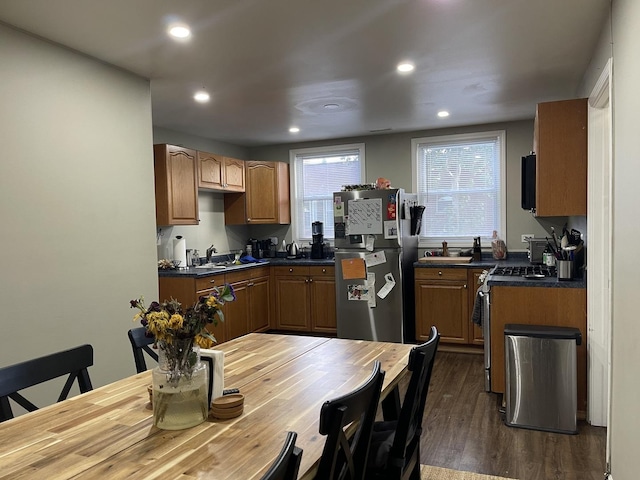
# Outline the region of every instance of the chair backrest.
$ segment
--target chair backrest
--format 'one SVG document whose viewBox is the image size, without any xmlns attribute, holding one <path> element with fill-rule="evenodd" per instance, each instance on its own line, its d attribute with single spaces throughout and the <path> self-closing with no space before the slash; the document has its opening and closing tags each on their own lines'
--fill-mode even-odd
<svg viewBox="0 0 640 480">
<path fill-rule="evenodd" d="M 317 479 L 328 480 L 339 479 L 362 480 L 364 477 L 371 440 L 372 431 L 385 373 L 381 369 L 380 362 L 376 360 L 370 377 L 357 389 L 345 395 L 325 402 L 321 408 L 319 432 L 327 437 L 316 477 Z M 349 439 L 344 429 L 349 425 Z M 350 432 L 355 425 L 355 432 Z"/>
<path fill-rule="evenodd" d="M 0 368 L 0 422 L 13 418 L 13 413 L 9 401 L 11 399 L 30 412 L 37 410 L 36 406 L 18 392 L 23 389 L 69 374 L 67 380 L 57 401 L 59 402 L 66 399 L 75 380 L 77 379 L 81 394 L 93 389 L 88 372 L 88 367 L 93 365 L 93 349 L 91 345 L 86 344 L 81 346 L 2 368 Z"/>
<path fill-rule="evenodd" d="M 153 344 L 155 340 L 154 337 L 147 336 L 146 328 L 144 326 L 128 330 L 128 336 L 132 346 L 133 353 L 137 374 L 147 370 L 147 368 L 143 352 L 145 352 L 156 361 L 158 361 L 158 355 L 149 345 Z"/>
<path fill-rule="evenodd" d="M 262 480 L 296 480 L 298 475 L 302 454 L 302 450 L 294 445 L 298 434 L 294 432 L 288 432 L 284 445 L 276 459 L 261 479 Z"/>
<path fill-rule="evenodd" d="M 431 375 L 440 336 L 435 326 L 431 326 L 429 341 L 412 348 L 409 357 L 408 369 L 412 372 L 402 405 L 397 423 L 394 440 L 389 455 L 390 462 L 395 462 L 402 464 L 408 455 L 408 451 L 420 442 L 420 437 L 422 430 L 422 422 Z"/>
</svg>

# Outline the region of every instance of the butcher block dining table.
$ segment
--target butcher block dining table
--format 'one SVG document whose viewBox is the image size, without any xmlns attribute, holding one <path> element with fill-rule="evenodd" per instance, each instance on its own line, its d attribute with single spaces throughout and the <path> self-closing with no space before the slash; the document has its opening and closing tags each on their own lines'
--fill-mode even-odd
<svg viewBox="0 0 640 480">
<path fill-rule="evenodd" d="M 381 398 L 389 394 L 407 372 L 408 355 L 412 345 L 320 337 L 253 333 L 216 346 L 225 354 L 224 366 L 225 388 L 238 388 L 244 396 L 244 411 L 239 417 L 221 421 L 210 416 L 203 424 L 183 430 L 168 431 L 155 428 L 147 388 L 151 381 L 151 371 L 140 373 L 0 424 L 0 478 L 75 479 L 228 479 L 241 480 L 260 479 L 277 456 L 284 442 L 287 430 L 298 433 L 296 445 L 303 449 L 299 479 L 313 478 L 326 439 L 318 431 L 321 405 L 327 400 L 353 390 L 369 377 L 375 360 L 379 360 L 386 373 Z"/>
</svg>

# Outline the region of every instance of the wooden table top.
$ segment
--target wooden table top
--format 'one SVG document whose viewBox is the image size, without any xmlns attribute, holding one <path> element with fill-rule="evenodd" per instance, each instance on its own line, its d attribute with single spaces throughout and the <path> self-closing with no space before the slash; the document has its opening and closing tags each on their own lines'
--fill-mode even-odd
<svg viewBox="0 0 640 480">
<path fill-rule="evenodd" d="M 37 478 L 182 479 L 259 479 L 277 456 L 289 429 L 298 433 L 296 445 L 303 449 L 300 478 L 312 478 L 326 438 L 318 433 L 320 409 L 324 401 L 352 390 L 369 377 L 375 359 L 380 360 L 385 374 L 382 398 L 388 394 L 405 373 L 411 345 L 327 338 L 268 334 L 250 334 L 215 347 L 225 352 L 225 388 L 239 388 L 245 397 L 244 414 L 231 420 L 209 419 L 200 425 L 180 431 L 165 431 L 154 427 L 147 389 L 151 381 L 150 370 L 0 424 L 0 478 Z"/>
</svg>

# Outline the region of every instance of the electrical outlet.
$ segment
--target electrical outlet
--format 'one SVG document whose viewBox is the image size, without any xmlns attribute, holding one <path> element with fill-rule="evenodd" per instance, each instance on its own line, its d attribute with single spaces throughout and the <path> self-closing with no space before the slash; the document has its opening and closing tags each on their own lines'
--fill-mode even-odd
<svg viewBox="0 0 640 480">
<path fill-rule="evenodd" d="M 534 236 L 534 234 L 522 234 L 521 237 L 521 242 L 523 243 L 527 243 L 529 238 L 533 238 Z"/>
</svg>

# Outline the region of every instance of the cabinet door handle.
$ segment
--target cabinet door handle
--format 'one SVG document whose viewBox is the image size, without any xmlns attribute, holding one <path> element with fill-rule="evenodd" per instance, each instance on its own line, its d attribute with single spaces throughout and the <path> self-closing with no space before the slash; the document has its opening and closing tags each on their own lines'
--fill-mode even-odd
<svg viewBox="0 0 640 480">
<path fill-rule="evenodd" d="M 215 282 L 215 279 L 214 279 L 209 282 L 212 284 L 216 283 Z"/>
<path fill-rule="evenodd" d="M 309 281 L 309 279 L 305 279 L 305 283 L 308 283 Z"/>
<path fill-rule="evenodd" d="M 441 276 L 442 275 L 442 271 L 439 271 L 438 274 L 439 275 Z"/>
<path fill-rule="evenodd" d="M 313 280 L 312 278 L 308 278 L 310 279 L 308 280 L 310 283 L 314 281 Z"/>
<path fill-rule="evenodd" d="M 324 267 L 322 270 L 323 273 L 326 273 L 326 269 Z"/>
<path fill-rule="evenodd" d="M 464 284 L 463 288 L 464 286 L 464 289 L 467 289 L 467 284 Z"/>
<path fill-rule="evenodd" d="M 289 272 L 293 272 L 293 268 L 291 268 L 290 267 Z"/>
<path fill-rule="evenodd" d="M 251 282 L 246 285 L 249 287 L 251 287 L 255 285 L 253 284 L 255 283 Z"/>
</svg>

